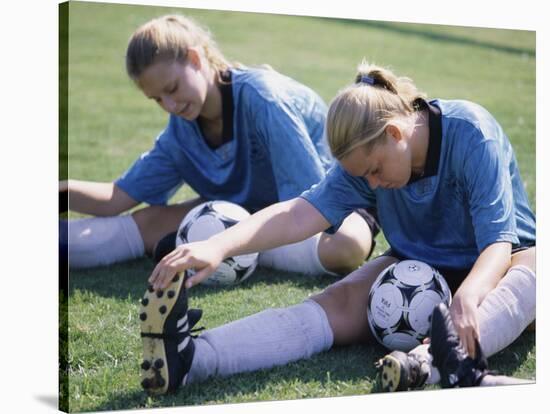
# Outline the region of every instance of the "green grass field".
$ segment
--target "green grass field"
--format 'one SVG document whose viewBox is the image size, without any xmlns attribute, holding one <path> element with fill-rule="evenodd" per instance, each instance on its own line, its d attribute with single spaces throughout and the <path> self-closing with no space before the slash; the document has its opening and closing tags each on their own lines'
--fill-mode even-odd
<svg viewBox="0 0 550 414">
<path fill-rule="evenodd" d="M 315 89 L 327 101 L 353 79 L 356 65 L 364 58 L 391 67 L 398 73 L 411 77 L 431 97 L 468 99 L 485 105 L 501 123 L 513 143 L 532 205 L 535 209 L 535 36 L 534 32 L 343 20 L 274 15 L 90 3 L 70 3 L 68 64 L 68 169 L 61 165 L 61 177 L 99 181 L 113 181 L 144 151 L 149 149 L 168 117 L 151 101 L 147 100 L 125 75 L 124 56 L 128 38 L 137 26 L 153 17 L 172 12 L 182 12 L 193 17 L 211 29 L 223 51 L 230 59 L 249 65 L 265 63 Z M 61 400 L 72 412 L 290 399 L 365 394 L 376 392 L 376 374 L 373 363 L 386 352 L 379 346 L 357 346 L 338 349 L 283 367 L 221 379 L 212 379 L 168 397 L 150 398 L 141 391 L 139 375 L 141 356 L 138 316 L 138 304 L 153 266 L 151 260 L 144 259 L 105 268 L 70 273 L 67 315 L 61 315 L 61 330 L 68 333 L 68 343 L 61 342 L 61 350 L 68 350 Z M 205 310 L 201 325 L 211 328 L 267 308 L 291 305 L 324 288 L 334 280 L 329 277 L 309 277 L 260 269 L 245 284 L 225 290 L 198 287 L 191 290 L 191 305 Z M 506 374 L 535 379 L 535 333 L 523 334 L 512 346 L 490 359 L 490 366 Z M 172 201 L 181 201 L 194 195 L 191 189 L 182 188 Z M 376 254 L 388 247 L 380 235 Z"/>
</svg>

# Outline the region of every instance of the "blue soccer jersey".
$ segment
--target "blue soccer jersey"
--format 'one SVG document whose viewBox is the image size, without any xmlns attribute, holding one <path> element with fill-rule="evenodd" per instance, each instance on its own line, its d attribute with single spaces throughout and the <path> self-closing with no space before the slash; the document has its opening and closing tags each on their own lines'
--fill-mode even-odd
<svg viewBox="0 0 550 414">
<path fill-rule="evenodd" d="M 184 182 L 205 200 L 221 199 L 237 203 L 252 211 L 258 210 L 276 202 L 291 199 L 322 179 L 332 162 L 323 134 L 327 108 L 321 98 L 309 88 L 272 70 L 262 69 L 231 69 L 231 101 L 232 107 L 230 139 L 218 148 L 211 148 L 204 139 L 197 121 L 191 122 L 171 114 L 166 129 L 157 137 L 154 147 L 139 158 L 115 183 L 135 200 L 163 206 Z"/>
<path fill-rule="evenodd" d="M 452 269 L 470 268 L 486 246 L 496 242 L 510 242 L 514 247 L 535 245 L 535 217 L 530 208 L 511 144 L 498 123 L 485 109 L 472 102 L 436 100 L 430 102 L 430 141 L 428 151 L 429 167 L 433 167 L 433 172 L 398 189 L 370 188 L 366 179 L 349 175 L 340 165 L 335 165 L 321 182 L 302 194 L 303 198 L 315 206 L 332 225 L 328 232 L 334 232 L 350 212 L 361 207 L 376 207 L 381 227 L 389 244 L 399 255 L 429 263 L 437 267 Z"/>
</svg>

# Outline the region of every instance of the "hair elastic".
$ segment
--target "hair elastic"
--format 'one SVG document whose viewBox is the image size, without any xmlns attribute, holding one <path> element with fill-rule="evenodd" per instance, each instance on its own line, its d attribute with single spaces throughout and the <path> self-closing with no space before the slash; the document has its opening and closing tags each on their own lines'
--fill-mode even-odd
<svg viewBox="0 0 550 414">
<path fill-rule="evenodd" d="M 370 85 L 374 85 L 375 83 L 375 79 L 367 75 L 361 75 L 361 76 L 358 83 L 366 83 Z"/>
</svg>

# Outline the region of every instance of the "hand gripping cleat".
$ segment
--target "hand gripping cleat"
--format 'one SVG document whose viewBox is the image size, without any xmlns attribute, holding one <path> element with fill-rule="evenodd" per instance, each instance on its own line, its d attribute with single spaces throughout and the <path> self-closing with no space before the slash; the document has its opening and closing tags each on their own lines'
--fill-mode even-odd
<svg viewBox="0 0 550 414">
<path fill-rule="evenodd" d="M 463 347 L 453 323 L 449 310 L 444 304 L 439 304 L 434 310 L 432 315 L 431 330 L 431 339 L 429 351 L 433 356 L 433 365 L 439 369 L 442 388 L 478 386 L 485 375 L 497 373 L 488 371 L 487 361 L 482 352 L 479 344 L 476 340 L 476 355 L 475 359 L 471 358 Z"/>
</svg>

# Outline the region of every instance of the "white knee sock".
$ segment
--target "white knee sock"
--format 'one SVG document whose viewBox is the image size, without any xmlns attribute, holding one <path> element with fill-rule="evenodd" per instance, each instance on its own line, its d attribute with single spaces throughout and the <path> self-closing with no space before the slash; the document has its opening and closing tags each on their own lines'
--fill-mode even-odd
<svg viewBox="0 0 550 414">
<path fill-rule="evenodd" d="M 270 267 L 279 270 L 302 273 L 309 275 L 328 274 L 338 276 L 336 273 L 331 272 L 324 268 L 319 258 L 318 250 L 318 246 L 321 235 L 320 233 L 303 241 L 260 252 L 258 259 L 261 266 Z"/>
<path fill-rule="evenodd" d="M 131 215 L 108 217 L 97 217 L 73 220 L 68 222 L 69 268 L 85 268 L 108 265 L 122 261 L 137 258 L 144 255 L 144 244 L 136 223 Z"/>
<path fill-rule="evenodd" d="M 529 384 L 535 382 L 532 380 L 528 380 L 500 375 L 485 375 L 481 381 L 480 386 L 491 386 L 510 385 Z"/>
<path fill-rule="evenodd" d="M 433 357 L 428 351 L 429 347 L 429 344 L 423 344 L 418 346 L 409 352 L 409 354 L 415 354 L 421 362 L 428 364 L 429 368 L 429 374 L 425 384 L 437 384 L 440 380 L 440 375 L 438 369 L 432 365 Z"/>
<path fill-rule="evenodd" d="M 329 349 L 333 343 L 333 334 L 325 312 L 319 304 L 310 299 L 300 304 L 285 308 L 267 310 L 207 331 L 195 339 L 195 353 L 187 382 L 200 381 L 212 376 L 224 376 L 278 366 L 297 360 L 310 357 L 315 354 Z"/>
<path fill-rule="evenodd" d="M 480 334 L 479 343 L 485 356 L 489 357 L 502 350 L 513 342 L 535 318 L 536 312 L 536 278 L 535 273 L 525 266 L 518 265 L 511 268 L 498 284 L 485 298 L 478 309 L 479 330 Z M 432 357 L 428 352 L 428 345 L 421 345 L 410 352 L 420 356 L 430 364 L 431 370 L 427 383 L 431 384 L 439 382 L 440 375 L 437 369 L 431 365 Z"/>
<path fill-rule="evenodd" d="M 481 304 L 478 311 L 480 337 L 479 342 L 485 356 L 489 357 L 502 350 L 513 342 L 535 318 L 536 312 L 536 278 L 535 273 L 525 266 L 513 266 L 499 283 L 495 289 L 489 293 Z"/>
</svg>

